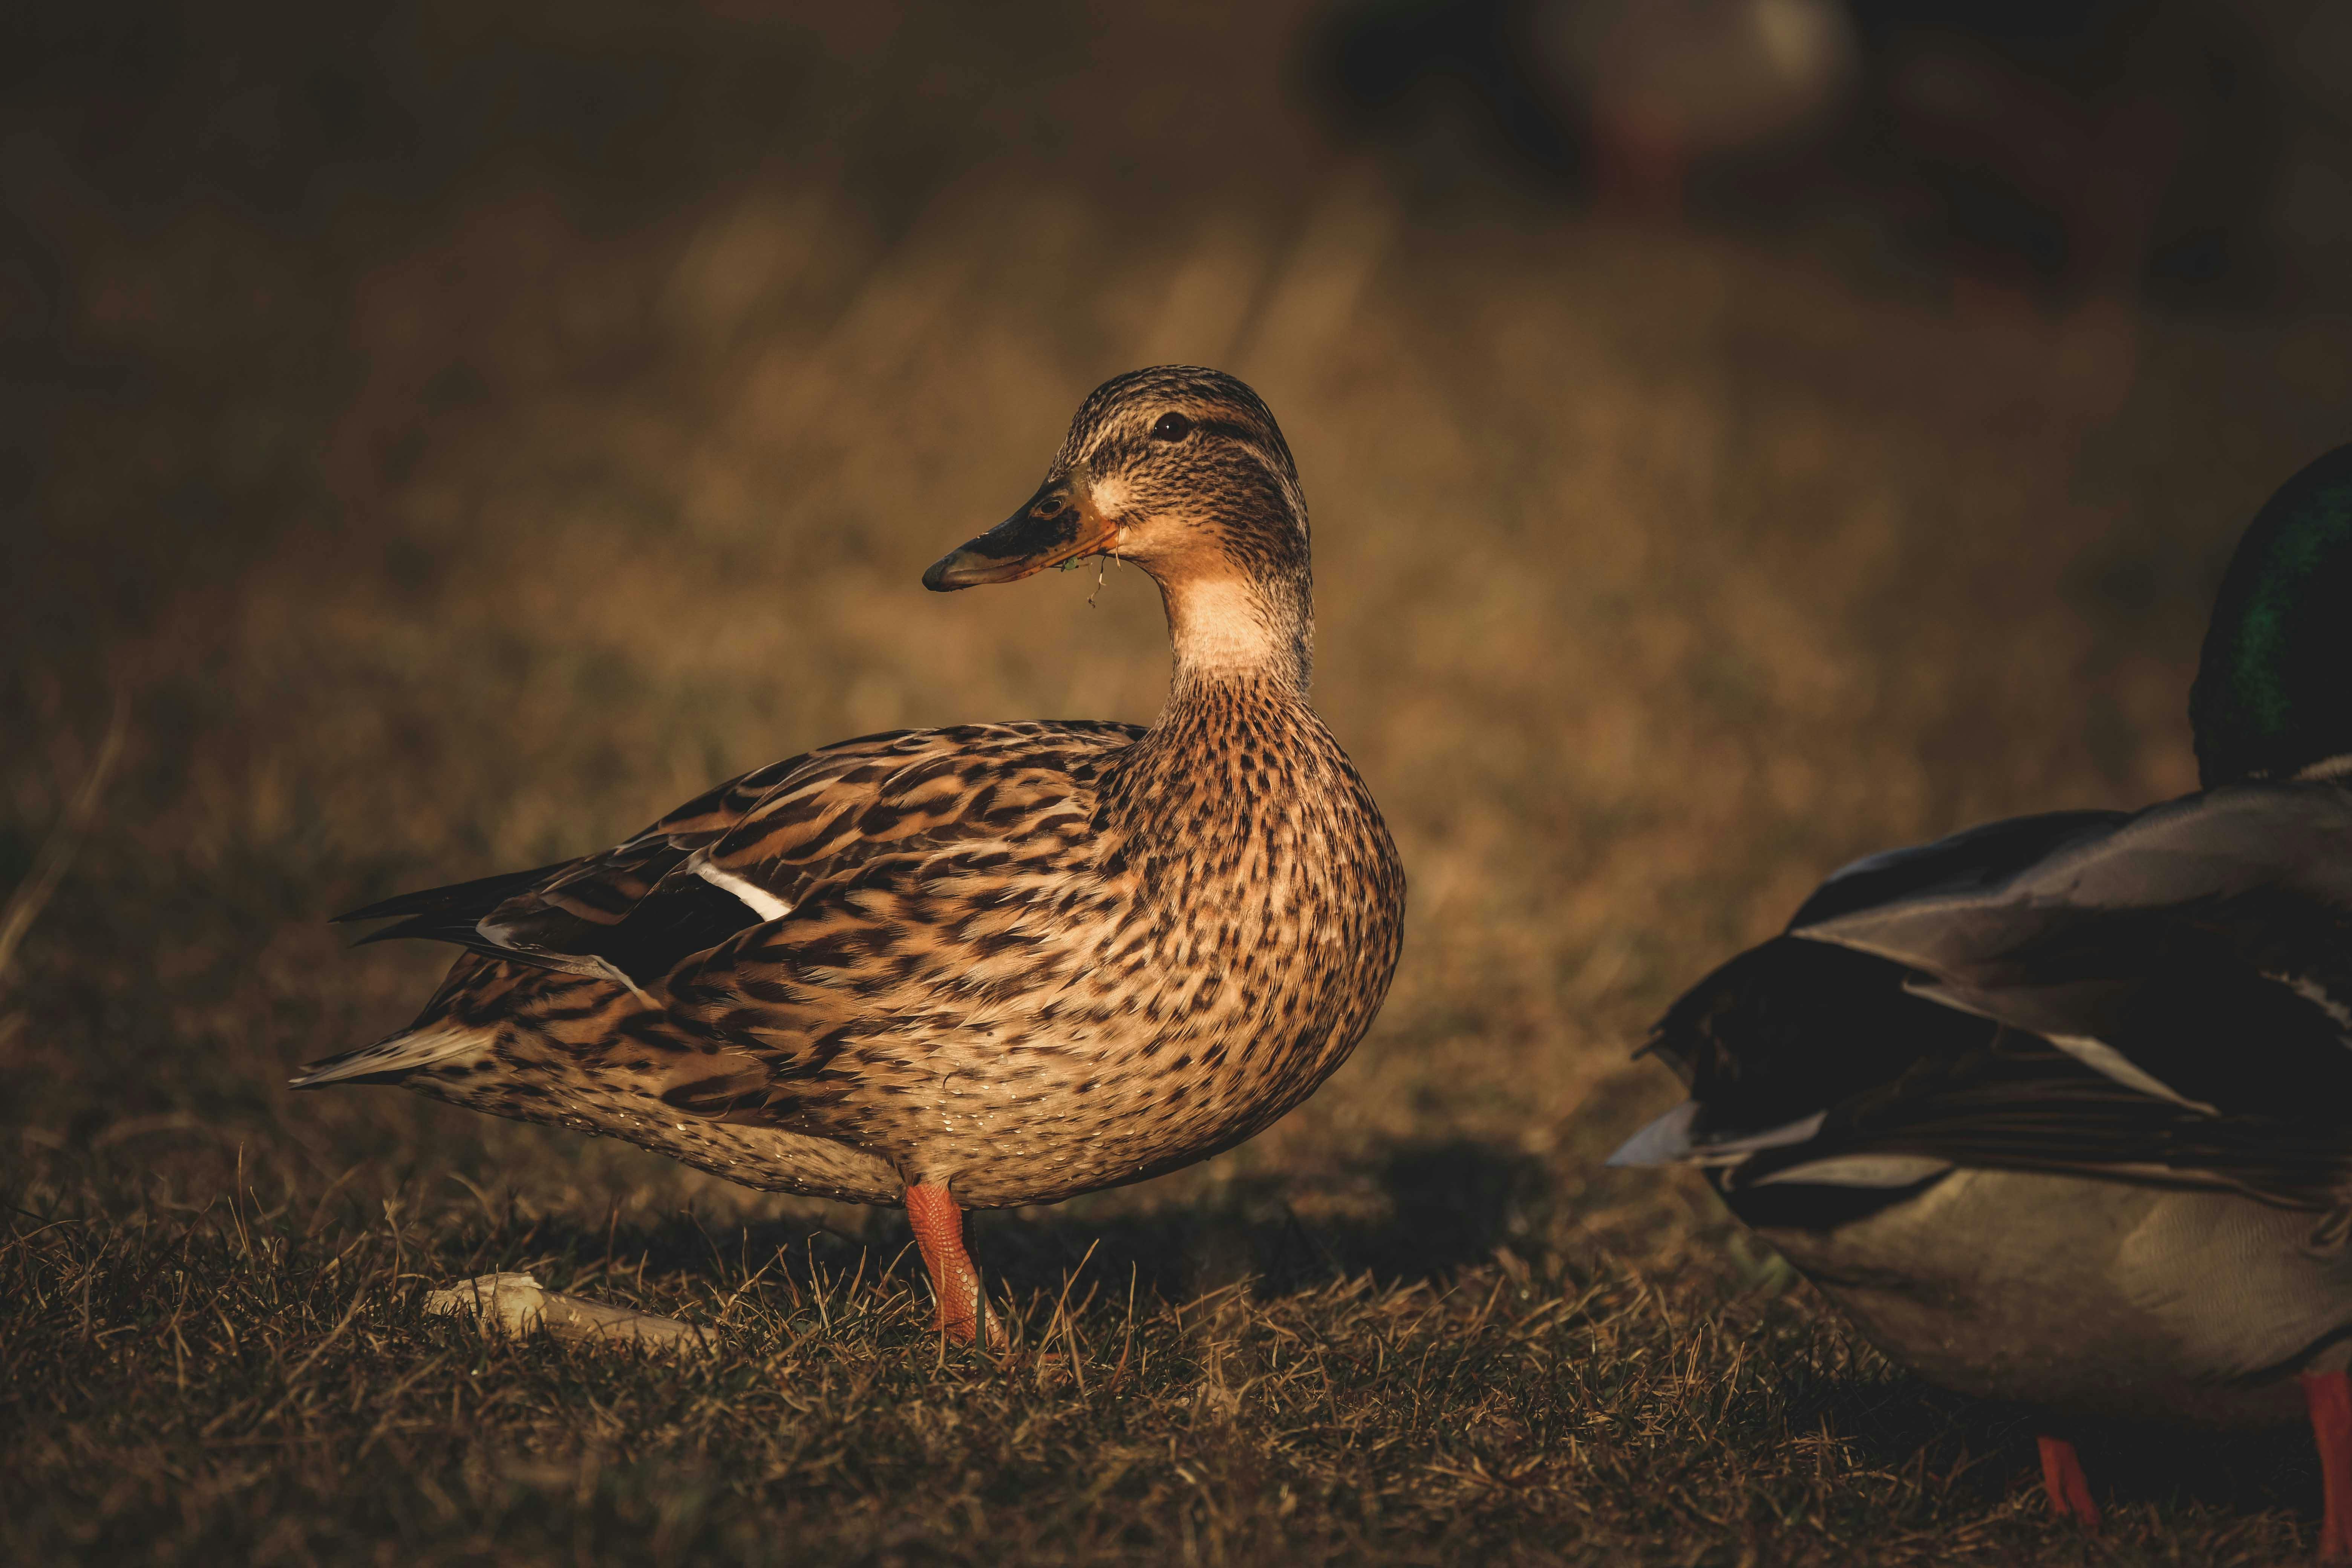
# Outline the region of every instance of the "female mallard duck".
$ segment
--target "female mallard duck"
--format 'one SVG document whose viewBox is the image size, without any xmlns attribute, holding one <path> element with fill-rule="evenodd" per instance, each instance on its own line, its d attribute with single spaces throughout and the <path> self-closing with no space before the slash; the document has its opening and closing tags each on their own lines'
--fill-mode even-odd
<svg viewBox="0 0 2352 1568">
<path fill-rule="evenodd" d="M 1950 1389 L 2072 1415 L 2251 1424 L 2309 1415 L 2326 1479 L 2323 1555 L 2352 1552 L 2352 447 L 2319 459 L 2283 488 L 2252 523 L 2225 576 L 2190 701 L 2203 791 L 2134 814 L 2079 810 L 1999 823 L 1863 860 L 1832 876 L 1778 937 L 1729 961 L 1679 999 L 1650 1041 L 1688 1085 L 1691 1098 L 1624 1145 L 1613 1163 L 1697 1165 L 1739 1218 L 1781 1251 L 1892 1357 Z M 2040 1446 L 2053 1507 L 2090 1525 L 2098 1515 L 2072 1445 L 2052 1434 Z"/>
<path fill-rule="evenodd" d="M 906 1207 L 936 1290 L 942 1329 L 969 1341 L 985 1314 L 961 1237 L 961 1208 L 1039 1204 L 1171 1171 L 1245 1141 L 1304 1100 L 1348 1056 L 1381 1005 L 1399 955 L 1405 881 L 1389 833 L 1359 773 L 1307 703 L 1312 626 L 1308 521 L 1292 457 L 1265 405 L 1238 379 L 1204 368 L 1160 367 L 1117 377 L 1087 398 L 1034 497 L 924 574 L 935 592 L 1010 581 L 1090 555 L 1112 553 L 1144 569 L 1160 587 L 1175 655 L 1171 696 L 1156 723 L 1017 722 L 884 733 L 819 749 L 723 783 L 615 848 L 567 862 L 396 898 L 341 918 L 400 921 L 369 937 L 425 936 L 467 948 L 415 1023 L 383 1042 L 314 1065 L 291 1086 L 391 1082 L 470 1109 L 621 1138 L 751 1186 Z"/>
</svg>

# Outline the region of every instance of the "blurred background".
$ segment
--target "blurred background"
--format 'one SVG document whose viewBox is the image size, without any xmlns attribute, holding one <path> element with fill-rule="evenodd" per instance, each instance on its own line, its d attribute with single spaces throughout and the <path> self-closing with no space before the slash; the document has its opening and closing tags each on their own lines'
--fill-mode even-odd
<svg viewBox="0 0 2352 1568">
<path fill-rule="evenodd" d="M 194 4 L 25 0 L 0 8 L 0 1431 L 10 1434 L 0 1530 L 22 1560 L 454 1562 L 719 1560 L 958 1561 L 1811 1561 L 2080 1560 L 2031 1502 L 2028 1435 L 1874 1363 L 1692 1184 L 1599 1163 L 1676 1089 L 1633 1052 L 1664 1005 L 1853 857 L 2014 812 L 2142 804 L 2194 787 L 2185 698 L 2210 595 L 2239 530 L 2278 482 L 2352 431 L 2352 7 L 2309 0 L 1263 0 L 1256 4 Z M 1228 368 L 1265 394 L 1294 446 L 1316 519 L 1319 710 L 1370 781 L 1412 878 L 1403 967 L 1358 1058 L 1276 1128 L 1188 1173 L 978 1225 L 982 1264 L 1042 1311 L 1085 1269 L 1087 1343 L 1118 1342 L 1121 1276 L 1144 1300 L 1141 1384 L 1094 1402 L 929 1357 L 900 1216 L 732 1189 L 646 1153 L 367 1089 L 289 1096 L 288 1069 L 406 1023 L 447 951 L 343 947 L 325 917 L 382 896 L 604 847 L 722 776 L 887 726 L 1035 717 L 1151 719 L 1168 679 L 1157 595 L 1129 569 L 930 596 L 920 570 L 1029 495 L 1081 396 L 1112 374 L 1170 360 Z M 748 1350 L 705 1374 L 482 1349 L 417 1312 L 417 1288 L 494 1267 L 725 1324 Z M 2266 1520 L 2120 1499 L 2109 1521 L 2153 1561 L 2284 1561 L 2318 1494 L 2299 1447 L 2231 1449 Z M 973 1552 L 891 1552 L 935 1525 Z M 2224 1474 L 2209 1447 L 2167 1473 Z"/>
<path fill-rule="evenodd" d="M 1194 1213 L 1230 1192 L 1320 1225 L 1411 1219 L 1342 1261 L 1423 1274 L 1498 1246 L 1671 1251 L 1713 1215 L 1592 1167 L 1671 1088 L 1628 1055 L 1661 1005 L 1852 856 L 2008 812 L 2145 802 L 2194 786 L 2184 701 L 2210 594 L 2239 528 L 2279 480 L 2346 435 L 2352 353 L 2352 13 L 2312 0 L 1356 0 L 1338 5 L 366 4 L 331 6 L 16 4 L 0 15 L 0 1062 L 14 1182 L 52 1202 L 196 1201 L 228 1180 L 466 1203 L 445 1171 L 555 1209 L 697 1203 L 800 1215 L 635 1154 L 366 1089 L 290 1099 L 285 1070 L 404 1023 L 446 954 L 340 948 L 324 916 L 393 890 L 556 858 L 612 842 L 719 776 L 885 726 L 1036 716 L 1151 718 L 1167 679 L 1157 600 L 1129 570 L 937 598 L 919 570 L 1028 495 L 1080 396 L 1115 372 L 1167 360 L 1227 367 L 1266 395 L 1295 446 L 1318 525 L 1319 708 L 1372 782 L 1412 877 L 1405 965 L 1361 1054 L 1302 1112 L 1240 1152 L 1084 1211 Z"/>
</svg>

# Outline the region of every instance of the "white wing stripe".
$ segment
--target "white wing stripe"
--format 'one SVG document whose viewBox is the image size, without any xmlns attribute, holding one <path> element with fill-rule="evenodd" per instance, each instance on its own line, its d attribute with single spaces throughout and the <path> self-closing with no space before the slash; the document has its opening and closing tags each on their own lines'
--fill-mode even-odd
<svg viewBox="0 0 2352 1568">
<path fill-rule="evenodd" d="M 2337 1001 L 2316 981 L 2305 976 L 2264 971 L 2262 977 L 2286 986 L 2319 1008 L 2342 1029 L 2352 1029 L 2352 1011 Z"/>
<path fill-rule="evenodd" d="M 2213 1105 L 2187 1097 L 2146 1071 L 2109 1044 L 2090 1037 L 2048 1033 L 2042 1037 L 2086 1066 L 2127 1087 L 2160 1098 L 2205 1115 L 2218 1116 L 2220 1112 Z"/>
<path fill-rule="evenodd" d="M 706 881 L 737 898 L 764 921 L 780 919 L 788 914 L 793 906 L 777 898 L 743 879 L 712 866 L 706 860 L 698 860 L 692 868 Z"/>
</svg>

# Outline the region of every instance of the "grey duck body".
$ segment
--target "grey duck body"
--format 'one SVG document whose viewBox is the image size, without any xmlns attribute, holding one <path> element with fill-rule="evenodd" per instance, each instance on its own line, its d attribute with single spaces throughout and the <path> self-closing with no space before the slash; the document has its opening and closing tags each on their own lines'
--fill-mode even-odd
<svg viewBox="0 0 2352 1568">
<path fill-rule="evenodd" d="M 2300 1407 L 2297 1375 L 2343 1368 L 2352 1339 L 2352 1129 L 2339 1110 L 2352 1088 L 2352 945 L 2341 941 L 2352 905 L 2352 794 L 2331 783 L 2231 785 L 2137 814 L 2069 813 L 2002 823 L 1856 864 L 1824 883 L 1780 938 L 1731 960 L 1679 1000 L 1654 1032 L 1653 1047 L 1686 1078 L 1693 1098 L 1621 1150 L 1619 1163 L 1699 1165 L 1731 1209 L 1819 1286 L 1887 1353 L 1947 1388 L 2077 1415 L 2233 1424 L 2290 1419 Z"/>
<path fill-rule="evenodd" d="M 1763 1224 L 1755 1228 L 1842 1309 L 1873 1343 L 1932 1383 L 1968 1394 L 2086 1416 L 2238 1426 L 2290 1423 L 2304 1413 L 2301 1373 L 2343 1370 L 2352 1356 L 2352 1257 L 2326 1217 L 2267 1205 L 2228 1192 L 2178 1189 L 2030 1171 L 1955 1167 L 1912 1197 L 1824 1229 Z"/>
</svg>

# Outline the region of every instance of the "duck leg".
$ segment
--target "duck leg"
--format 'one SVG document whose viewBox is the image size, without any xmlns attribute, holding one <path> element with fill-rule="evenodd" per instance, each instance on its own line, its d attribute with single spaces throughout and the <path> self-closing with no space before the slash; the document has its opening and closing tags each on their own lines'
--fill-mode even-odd
<svg viewBox="0 0 2352 1568">
<path fill-rule="evenodd" d="M 2305 1374 L 2301 1379 L 2323 1473 L 2325 1509 L 2319 1554 L 2323 1562 L 2352 1561 L 2352 1382 L 2344 1372 Z"/>
<path fill-rule="evenodd" d="M 2087 1479 L 2072 1442 L 2053 1436 L 2041 1435 L 2038 1441 L 2045 1489 L 2054 1513 L 2075 1521 L 2087 1530 L 2096 1531 L 2101 1515 L 2091 1496 Z"/>
<path fill-rule="evenodd" d="M 987 1316 L 979 1276 L 963 1246 L 961 1213 L 945 1183 L 909 1183 L 905 1191 L 905 1205 L 919 1247 L 932 1281 L 938 1310 L 937 1325 L 945 1334 L 961 1343 L 972 1343 Z"/>
</svg>

